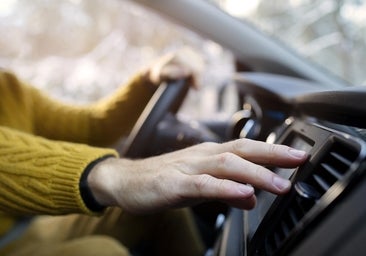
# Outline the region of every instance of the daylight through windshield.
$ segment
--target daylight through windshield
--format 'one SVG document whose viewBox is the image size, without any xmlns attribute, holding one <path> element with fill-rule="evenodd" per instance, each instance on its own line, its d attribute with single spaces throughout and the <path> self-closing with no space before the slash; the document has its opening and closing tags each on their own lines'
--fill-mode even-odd
<svg viewBox="0 0 366 256">
<path fill-rule="evenodd" d="M 247 20 L 255 25 L 267 33 L 283 42 L 313 62 L 329 70 L 333 73 L 354 85 L 366 85 L 366 73 L 363 68 L 366 66 L 366 1 L 360 0 L 318 0 L 314 1 L 310 0 L 275 0 L 271 1 L 257 0 L 248 1 L 236 0 L 212 0 L 220 7 L 233 16 Z"/>
</svg>

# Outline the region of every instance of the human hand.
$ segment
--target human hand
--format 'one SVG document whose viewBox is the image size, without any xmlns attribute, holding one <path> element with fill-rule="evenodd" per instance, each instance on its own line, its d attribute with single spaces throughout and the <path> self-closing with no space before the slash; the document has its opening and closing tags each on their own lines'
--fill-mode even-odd
<svg viewBox="0 0 366 256">
<path fill-rule="evenodd" d="M 255 206 L 256 200 L 253 187 L 261 189 L 277 194 L 286 193 L 291 187 L 290 181 L 283 179 L 261 165 L 270 165 L 290 168 L 302 164 L 308 156 L 304 151 L 300 151 L 281 145 L 276 145 L 245 139 L 241 139 L 221 144 L 213 143 L 205 143 L 163 155 L 140 160 L 115 159 L 111 158 L 96 165 L 89 175 L 88 182 L 93 194 L 98 202 L 106 206 L 118 206 L 129 212 L 142 214 L 163 210 L 168 208 L 189 206 L 208 200 L 219 200 L 237 208 L 250 209 Z"/>
<path fill-rule="evenodd" d="M 188 79 L 192 87 L 197 88 L 197 76 L 200 72 L 203 66 L 203 62 L 201 58 L 192 49 L 188 48 L 183 48 L 179 50 L 168 54 L 162 57 L 153 63 L 146 71 L 145 75 L 150 83 L 156 86 L 160 85 L 163 81 L 167 81 L 183 79 Z"/>
</svg>

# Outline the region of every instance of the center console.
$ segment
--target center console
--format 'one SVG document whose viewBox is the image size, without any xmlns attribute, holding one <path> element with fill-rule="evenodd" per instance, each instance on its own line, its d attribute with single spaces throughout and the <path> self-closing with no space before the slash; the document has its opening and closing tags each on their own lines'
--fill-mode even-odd
<svg viewBox="0 0 366 256">
<path fill-rule="evenodd" d="M 260 101 L 266 100 L 258 103 L 261 107 L 261 119 L 263 119 L 268 111 L 266 105 L 272 105 L 271 110 L 281 111 L 285 117 L 282 121 L 277 120 L 273 123 L 279 124 L 265 132 L 267 142 L 286 145 L 309 152 L 309 159 L 305 164 L 295 169 L 272 168 L 273 172 L 291 181 L 293 185 L 290 192 L 282 196 L 278 196 L 265 191 L 256 190 L 257 206 L 251 211 L 244 211 L 237 209 L 231 209 L 216 249 L 217 255 L 359 255 L 366 252 L 366 224 L 364 220 L 366 216 L 366 141 L 364 125 L 365 119 L 359 120 L 360 116 L 365 116 L 366 110 L 365 104 L 357 104 L 358 97 L 365 99 L 366 91 L 356 93 L 347 91 L 338 95 L 343 100 L 329 99 L 329 94 L 322 92 L 311 91 L 311 86 L 307 88 L 309 95 L 300 92 L 289 92 L 285 95 L 273 91 L 274 84 L 269 85 L 259 77 L 247 80 L 239 80 L 240 86 L 244 88 L 245 95 Z M 252 115 L 257 123 L 265 123 L 258 119 L 258 115 Z M 342 104 L 346 97 L 348 104 Z M 353 101 L 357 106 L 348 103 Z M 270 78 L 268 81 L 277 81 Z"/>
</svg>

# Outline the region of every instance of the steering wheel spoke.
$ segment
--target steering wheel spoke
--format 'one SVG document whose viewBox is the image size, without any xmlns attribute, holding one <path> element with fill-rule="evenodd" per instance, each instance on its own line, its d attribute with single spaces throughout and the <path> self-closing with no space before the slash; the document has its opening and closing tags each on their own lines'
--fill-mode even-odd
<svg viewBox="0 0 366 256">
<path fill-rule="evenodd" d="M 133 158 L 146 157 L 148 153 L 148 147 L 146 146 L 151 140 L 158 123 L 162 120 L 167 113 L 171 113 L 176 114 L 184 99 L 189 89 L 189 84 L 186 79 L 176 80 L 178 81 L 165 82 L 160 85 L 144 109 L 119 153 L 124 157 Z"/>
</svg>

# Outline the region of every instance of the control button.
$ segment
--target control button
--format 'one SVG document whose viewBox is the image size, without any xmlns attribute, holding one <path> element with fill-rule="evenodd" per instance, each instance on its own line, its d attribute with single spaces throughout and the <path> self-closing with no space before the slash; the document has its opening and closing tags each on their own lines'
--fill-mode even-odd
<svg viewBox="0 0 366 256">
<path fill-rule="evenodd" d="M 295 186 L 294 187 L 296 191 L 299 196 L 305 199 L 313 200 L 317 200 L 321 197 L 321 193 L 320 193 L 312 186 L 304 182 L 296 182 Z"/>
</svg>

